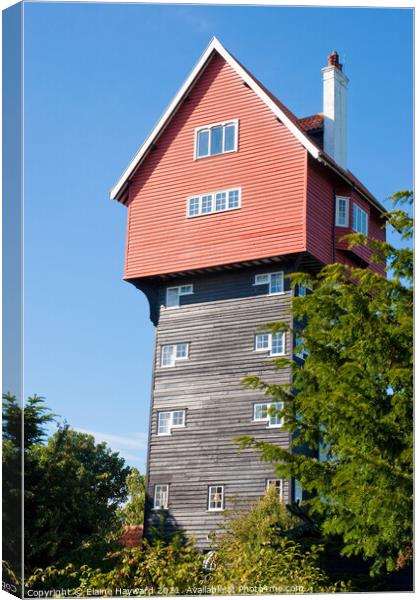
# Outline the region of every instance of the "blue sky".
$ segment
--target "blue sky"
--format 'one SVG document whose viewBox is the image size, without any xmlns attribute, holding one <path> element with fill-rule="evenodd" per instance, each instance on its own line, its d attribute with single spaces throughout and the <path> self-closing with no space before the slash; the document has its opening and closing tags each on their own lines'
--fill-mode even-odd
<svg viewBox="0 0 420 600">
<path fill-rule="evenodd" d="M 411 10 L 142 5 L 58 4 L 29 4 L 25 8 L 25 391 L 46 396 L 48 405 L 73 427 L 93 433 L 127 458 L 128 464 L 145 469 L 154 328 L 149 321 L 146 300 L 140 292 L 122 280 L 126 221 L 126 208 L 109 199 L 109 191 L 176 92 L 214 34 L 223 44 L 299 117 L 322 111 L 321 69 L 333 48 L 339 52 L 349 79 L 349 167 L 381 201 L 395 190 L 412 188 L 412 14 Z"/>
</svg>

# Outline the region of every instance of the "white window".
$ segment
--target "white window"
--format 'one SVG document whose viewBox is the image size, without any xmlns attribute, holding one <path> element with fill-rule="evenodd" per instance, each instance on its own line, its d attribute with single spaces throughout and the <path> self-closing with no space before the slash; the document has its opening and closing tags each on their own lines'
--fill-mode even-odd
<svg viewBox="0 0 420 600">
<path fill-rule="evenodd" d="M 283 403 L 279 402 L 273 402 L 269 403 L 266 402 L 254 404 L 254 412 L 253 419 L 254 421 L 265 422 L 267 423 L 268 427 L 281 427 L 284 421 L 282 417 L 275 411 L 283 409 Z"/>
<path fill-rule="evenodd" d="M 304 360 L 308 357 L 309 353 L 304 347 L 303 344 L 303 338 L 299 336 L 295 336 L 295 355 L 300 358 Z"/>
<path fill-rule="evenodd" d="M 278 294 L 284 292 L 284 272 L 274 272 L 276 273 L 262 274 L 256 275 L 254 285 L 269 285 L 269 294 Z"/>
<path fill-rule="evenodd" d="M 164 509 L 168 508 L 169 485 L 167 484 L 156 484 L 154 488 L 154 502 L 153 509 L 155 510 Z"/>
<path fill-rule="evenodd" d="M 173 428 L 185 426 L 185 410 L 178 410 L 174 411 L 164 411 L 158 412 L 158 416 L 157 435 L 170 435 Z"/>
<path fill-rule="evenodd" d="M 347 197 L 336 196 L 336 226 L 345 227 L 349 227 L 349 198 Z"/>
<path fill-rule="evenodd" d="M 277 332 L 275 333 L 260 333 L 256 334 L 255 339 L 255 351 L 270 351 L 270 355 L 285 355 L 285 332 Z"/>
<path fill-rule="evenodd" d="M 367 212 L 360 208 L 357 204 L 353 204 L 353 230 L 356 232 L 361 233 L 368 236 L 368 216 Z"/>
<path fill-rule="evenodd" d="M 189 345 L 188 343 L 180 343 L 176 344 L 166 344 L 161 346 L 161 367 L 171 367 L 175 366 L 176 361 L 180 360 L 184 360 L 188 359 Z"/>
<path fill-rule="evenodd" d="M 173 287 L 168 287 L 166 291 L 166 308 L 178 308 L 180 305 L 180 296 L 188 295 L 193 294 L 193 287 L 192 283 L 191 284 Z"/>
<path fill-rule="evenodd" d="M 266 489 L 274 488 L 276 491 L 278 495 L 280 501 L 283 501 L 283 480 L 279 479 L 267 479 L 266 482 Z"/>
<path fill-rule="evenodd" d="M 224 508 L 224 485 L 213 485 L 208 487 L 208 511 L 222 511 Z"/>
<path fill-rule="evenodd" d="M 195 158 L 202 158 L 214 155 L 237 151 L 238 143 L 238 120 L 229 121 L 200 127 L 195 130 Z"/>
<path fill-rule="evenodd" d="M 187 217 L 196 217 L 201 215 L 205 215 L 237 209 L 241 207 L 241 188 L 235 188 L 228 190 L 224 190 L 213 192 L 209 192 L 202 195 L 194 196 L 187 199 Z"/>
</svg>

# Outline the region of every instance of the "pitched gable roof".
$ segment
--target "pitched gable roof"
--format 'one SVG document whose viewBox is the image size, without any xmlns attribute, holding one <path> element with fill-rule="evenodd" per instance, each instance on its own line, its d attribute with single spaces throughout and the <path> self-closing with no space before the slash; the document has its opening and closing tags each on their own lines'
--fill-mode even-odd
<svg viewBox="0 0 420 600">
<path fill-rule="evenodd" d="M 125 203 L 127 199 L 127 189 L 131 179 L 150 149 L 164 131 L 185 97 L 194 85 L 204 69 L 215 53 L 219 54 L 242 79 L 248 85 L 314 158 L 331 168 L 351 185 L 357 187 L 358 191 L 383 212 L 384 209 L 370 192 L 363 186 L 355 176 L 341 167 L 309 137 L 310 125 L 307 121 L 321 115 L 316 115 L 300 120 L 236 59 L 223 46 L 214 36 L 210 43 L 194 68 L 148 137 L 133 158 L 110 193 L 111 198 Z"/>
</svg>

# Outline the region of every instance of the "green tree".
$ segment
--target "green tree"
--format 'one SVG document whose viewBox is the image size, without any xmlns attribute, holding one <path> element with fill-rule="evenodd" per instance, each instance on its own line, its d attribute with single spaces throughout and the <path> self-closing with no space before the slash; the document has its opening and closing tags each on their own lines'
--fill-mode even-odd
<svg viewBox="0 0 420 600">
<path fill-rule="evenodd" d="M 130 468 L 125 466 L 124 459 L 107 447 L 105 443 L 96 444 L 93 436 L 72 430 L 67 425 L 62 427 L 49 439 L 47 444 L 32 444 L 30 451 L 30 459 L 36 466 L 36 477 L 33 476 L 32 501 L 27 503 L 25 514 L 25 544 L 26 564 L 30 570 L 36 567 L 43 567 L 55 563 L 77 561 L 90 554 L 90 561 L 94 560 L 95 548 L 102 546 L 116 526 L 118 506 L 127 498 L 126 479 Z"/>
<path fill-rule="evenodd" d="M 143 525 L 144 517 L 145 491 L 145 478 L 140 473 L 137 468 L 133 467 L 127 477 L 126 481 L 128 496 L 128 502 L 120 509 L 119 514 L 123 525 Z"/>
<path fill-rule="evenodd" d="M 347 236 L 351 246 L 364 244 L 371 249 L 373 259 L 379 264 L 386 264 L 387 278 L 372 270 L 337 264 L 326 266 L 315 279 L 303 273 L 292 276 L 292 284 L 300 283 L 313 288 L 311 294 L 293 299 L 293 311 L 296 322 L 294 334 L 300 337 L 308 356 L 303 366 L 285 359 L 275 360 L 277 368 L 292 367 L 293 385 L 285 386 L 268 384 L 253 375 L 244 380 L 245 385 L 261 391 L 268 397 L 284 404 L 281 413 L 294 436 L 293 445 L 297 450 L 304 445 L 313 452 L 310 456 L 289 452 L 274 445 L 245 437 L 240 440 L 242 446 L 252 446 L 260 451 L 263 459 L 274 463 L 279 477 L 296 478 L 310 495 L 306 502 L 311 511 L 321 517 L 323 534 L 342 536 L 344 555 L 360 555 L 373 561 L 372 575 L 384 569 L 394 570 L 404 557 L 409 557 L 412 543 L 412 479 L 413 457 L 412 408 L 413 252 L 409 247 L 397 248 L 388 243 L 370 240 L 359 234 Z M 402 209 L 388 213 L 388 221 L 406 241 L 412 237 L 412 219 Z M 412 202 L 412 192 L 401 192 L 394 195 L 394 200 Z M 271 329 L 286 329 L 285 323 L 268 324 Z"/>
<path fill-rule="evenodd" d="M 319 565 L 323 549 L 320 540 L 301 539 L 302 525 L 296 517 L 292 517 L 284 505 L 279 500 L 276 489 L 269 489 L 264 497 L 247 510 L 233 511 L 228 516 L 220 532 L 214 539 L 214 552 L 212 558 L 214 569 L 210 572 L 208 580 L 209 585 L 219 589 L 221 594 L 256 593 L 299 593 L 344 591 L 349 587 L 342 582 L 333 583 Z"/>
<path fill-rule="evenodd" d="M 21 523 L 22 485 L 23 475 L 22 470 L 23 458 L 28 478 L 34 475 L 36 468 L 31 459 L 29 451 L 34 444 L 42 442 L 45 437 L 45 426 L 54 420 L 55 416 L 44 403 L 44 398 L 35 395 L 28 398 L 24 410 L 14 395 L 7 393 L 3 395 L 2 418 L 2 436 L 3 440 L 2 455 L 3 490 L 3 557 L 8 559 L 11 568 L 16 573 L 20 573 L 22 524 Z M 25 485 L 25 502 L 31 498 L 31 486 Z"/>
</svg>

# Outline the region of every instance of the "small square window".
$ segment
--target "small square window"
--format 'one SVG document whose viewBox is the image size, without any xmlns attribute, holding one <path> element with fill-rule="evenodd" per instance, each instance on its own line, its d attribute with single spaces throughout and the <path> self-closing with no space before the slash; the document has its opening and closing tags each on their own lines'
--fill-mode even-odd
<svg viewBox="0 0 420 600">
<path fill-rule="evenodd" d="M 168 504 L 169 488 L 168 484 L 156 484 L 154 490 L 154 504 L 153 508 L 156 510 L 163 509 L 168 509 Z"/>
<path fill-rule="evenodd" d="M 180 427 L 185 425 L 185 410 L 176 410 L 178 411 L 173 411 L 172 416 L 172 426 L 175 427 Z"/>
<path fill-rule="evenodd" d="M 208 511 L 219 511 L 223 510 L 224 506 L 224 486 L 220 485 L 209 486 L 208 495 Z"/>
<path fill-rule="evenodd" d="M 269 404 L 267 403 L 260 403 L 254 405 L 254 421 L 267 421 L 268 413 L 268 408 Z"/>
<path fill-rule="evenodd" d="M 228 208 L 231 209 L 238 208 L 239 206 L 239 190 L 230 190 L 228 196 Z"/>
<path fill-rule="evenodd" d="M 269 350 L 270 346 L 270 334 L 268 333 L 260 333 L 255 336 L 255 350 L 260 351 L 262 351 Z"/>
<path fill-rule="evenodd" d="M 179 308 L 180 304 L 180 296 L 188 295 L 193 293 L 193 285 L 191 284 L 186 285 L 167 288 L 166 293 L 166 308 Z"/>
<path fill-rule="evenodd" d="M 176 345 L 176 359 L 187 359 L 188 357 L 188 343 L 181 343 Z"/>
</svg>

